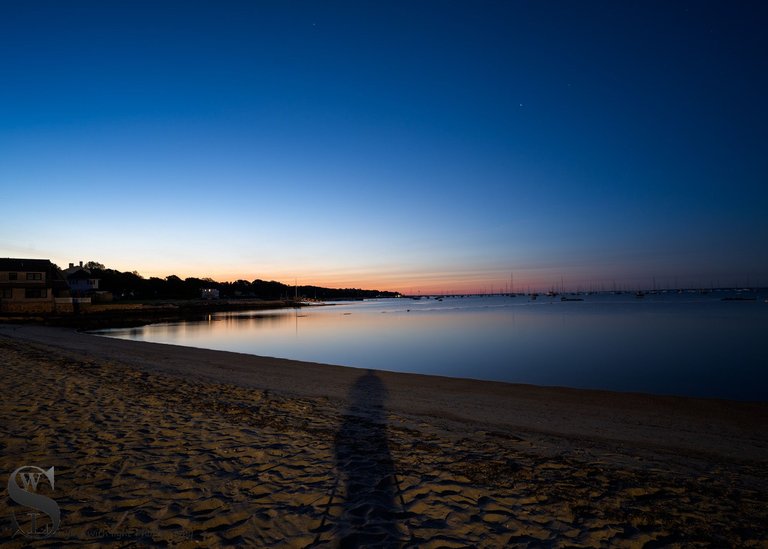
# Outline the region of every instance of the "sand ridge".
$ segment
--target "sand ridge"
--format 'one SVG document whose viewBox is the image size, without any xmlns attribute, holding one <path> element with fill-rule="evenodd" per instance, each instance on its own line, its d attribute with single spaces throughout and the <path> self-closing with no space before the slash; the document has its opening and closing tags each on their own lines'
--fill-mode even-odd
<svg viewBox="0 0 768 549">
<path fill-rule="evenodd" d="M 63 515 L 58 535 L 35 545 L 113 545 L 348 547 L 648 546 L 766 546 L 768 517 L 768 436 L 759 422 L 763 404 L 732 403 L 628 395 L 612 421 L 598 419 L 611 412 L 612 394 L 531 388 L 524 398 L 504 384 L 473 384 L 453 408 L 444 406 L 458 386 L 452 379 L 414 387 L 414 377 L 378 372 L 262 359 L 262 370 L 253 372 L 256 357 L 114 341 L 55 329 L 2 327 L 0 333 L 3 379 L 0 469 L 6 475 L 24 463 L 56 467 L 56 498 Z M 22 547 L 27 541 L 13 534 L 7 519 L 12 507 L 4 493 L 0 505 L 0 540 Z M 528 416 L 509 422 L 509 410 L 528 408 Z M 486 406 L 506 401 L 506 407 L 489 416 Z M 569 405 L 572 413 L 558 424 L 556 419 Z M 681 432 L 677 444 L 669 435 L 676 427 Z M 667 410 L 677 410 L 679 419 L 662 415 Z M 658 425 L 642 425 L 651 416 Z M 660 402 L 649 411 L 647 402 Z"/>
</svg>

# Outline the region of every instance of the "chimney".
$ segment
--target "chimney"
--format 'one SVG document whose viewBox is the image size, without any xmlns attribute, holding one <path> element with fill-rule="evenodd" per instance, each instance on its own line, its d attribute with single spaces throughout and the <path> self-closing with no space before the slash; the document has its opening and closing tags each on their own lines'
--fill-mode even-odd
<svg viewBox="0 0 768 549">
<path fill-rule="evenodd" d="M 79 264 L 79 265 L 82 269 L 83 265 L 83 261 L 80 261 Z"/>
<path fill-rule="evenodd" d="M 69 266 L 70 269 L 74 267 L 74 263 L 71 262 L 70 261 Z"/>
</svg>

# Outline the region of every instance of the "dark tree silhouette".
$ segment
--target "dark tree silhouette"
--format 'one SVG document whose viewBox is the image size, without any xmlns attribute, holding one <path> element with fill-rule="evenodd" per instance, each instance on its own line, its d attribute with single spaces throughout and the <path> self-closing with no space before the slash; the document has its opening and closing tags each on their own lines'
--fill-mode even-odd
<svg viewBox="0 0 768 549">
<path fill-rule="evenodd" d="M 174 274 L 163 279 L 156 277 L 144 278 L 137 272 L 123 272 L 105 268 L 99 263 L 89 262 L 92 277 L 100 279 L 100 289 L 112 292 L 117 299 L 196 299 L 200 297 L 202 288 L 211 288 L 219 290 L 221 297 L 233 299 L 242 298 L 273 300 L 292 299 L 297 293 L 299 297 L 327 300 L 340 299 L 359 299 L 379 297 L 395 297 L 397 293 L 357 289 L 335 289 L 312 286 L 302 286 L 298 288 L 275 281 L 266 281 L 259 279 L 253 281 L 239 280 L 232 282 L 217 282 L 209 278 L 200 279 L 191 277 L 183 280 Z"/>
</svg>

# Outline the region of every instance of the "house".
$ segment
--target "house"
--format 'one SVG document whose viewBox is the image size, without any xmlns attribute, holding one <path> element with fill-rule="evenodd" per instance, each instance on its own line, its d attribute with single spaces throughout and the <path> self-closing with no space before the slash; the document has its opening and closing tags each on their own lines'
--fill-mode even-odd
<svg viewBox="0 0 768 549">
<path fill-rule="evenodd" d="M 218 289 L 212 288 L 202 288 L 201 291 L 201 299 L 219 299 L 220 293 Z"/>
<path fill-rule="evenodd" d="M 63 271 L 65 277 L 70 290 L 73 296 L 81 297 L 91 295 L 99 289 L 99 278 L 93 278 L 89 270 L 83 267 L 82 260 L 77 267 L 74 263 L 69 263 L 69 267 Z"/>
<path fill-rule="evenodd" d="M 68 285 L 60 269 L 48 259 L 32 259 L 0 258 L 0 312 L 11 313 L 36 313 L 69 312 L 73 311 L 73 304 Z"/>
</svg>

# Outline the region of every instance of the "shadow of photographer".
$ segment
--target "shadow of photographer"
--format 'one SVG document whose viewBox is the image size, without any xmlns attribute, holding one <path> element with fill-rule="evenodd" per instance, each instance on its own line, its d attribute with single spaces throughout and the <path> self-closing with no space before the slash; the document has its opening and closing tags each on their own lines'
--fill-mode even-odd
<svg viewBox="0 0 768 549">
<path fill-rule="evenodd" d="M 382 381 L 373 371 L 369 371 L 355 381 L 349 392 L 348 407 L 343 416 L 343 422 L 335 436 L 335 458 L 337 468 L 345 489 L 337 538 L 340 547 L 372 546 L 385 548 L 399 547 L 406 536 L 397 521 L 404 513 L 396 498 L 398 491 L 395 469 L 388 443 L 384 404 L 387 397 L 387 391 Z"/>
</svg>

